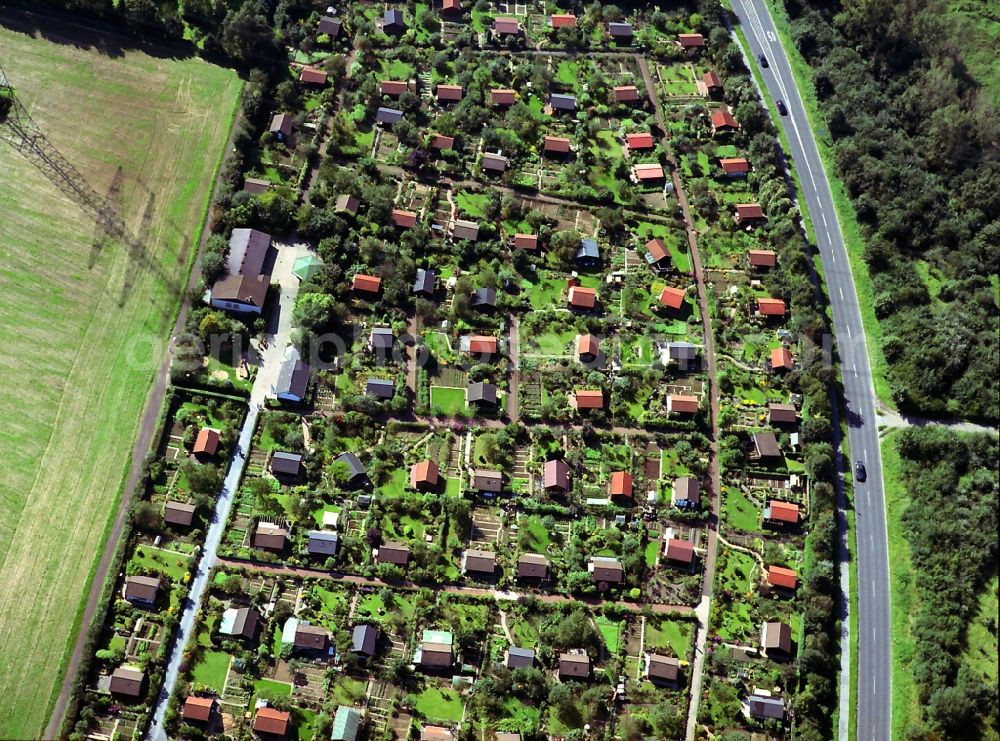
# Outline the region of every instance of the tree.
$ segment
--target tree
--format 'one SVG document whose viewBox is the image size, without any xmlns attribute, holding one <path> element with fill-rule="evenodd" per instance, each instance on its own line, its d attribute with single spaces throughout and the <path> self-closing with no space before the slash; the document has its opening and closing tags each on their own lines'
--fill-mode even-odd
<svg viewBox="0 0 1000 741">
<path fill-rule="evenodd" d="M 678 738 L 684 735 L 684 724 L 683 719 L 676 709 L 669 703 L 663 702 L 653 707 L 648 716 L 649 722 L 657 738 Z M 734 715 L 725 720 L 731 720 L 736 717 Z M 731 693 L 735 696 L 735 692 Z"/>
<path fill-rule="evenodd" d="M 133 517 L 134 524 L 139 528 L 148 532 L 153 532 L 159 530 L 161 525 L 159 509 L 149 501 L 142 501 L 136 507 Z"/>
<path fill-rule="evenodd" d="M 273 511 L 276 506 L 280 507 L 274 497 L 274 490 L 269 480 L 264 478 L 251 478 L 248 487 L 253 498 L 255 507 L 263 511 Z"/>
<path fill-rule="evenodd" d="M 574 701 L 575 695 L 574 689 L 568 684 L 562 683 L 558 683 L 553 685 L 549 691 L 548 701 L 555 709 L 560 718 L 566 718 L 568 714 L 572 713 L 575 709 Z"/>
<path fill-rule="evenodd" d="M 329 294 L 316 292 L 311 292 L 298 295 L 293 312 L 293 322 L 305 329 L 314 333 L 321 333 L 331 326 L 335 320 L 337 305 L 335 298 Z"/>
<path fill-rule="evenodd" d="M 228 243 L 221 235 L 213 234 L 207 241 L 201 257 L 200 264 L 203 282 L 209 286 L 224 274 L 226 267 L 226 255 L 228 251 Z"/>
<path fill-rule="evenodd" d="M 582 236 L 577 230 L 562 230 L 553 233 L 550 242 L 551 254 L 556 263 L 562 267 L 569 268 L 574 264 L 576 255 L 581 245 Z"/>
<path fill-rule="evenodd" d="M 479 438 L 480 452 L 486 463 L 495 463 L 499 456 L 500 452 L 497 436 L 495 433 L 485 433 Z"/>
<path fill-rule="evenodd" d="M 262 10 L 260 3 L 255 0 L 246 0 L 241 7 L 228 13 L 223 23 L 221 41 L 223 50 L 232 58 L 242 63 L 261 58 L 271 58 L 276 52 L 273 33 Z"/>
<path fill-rule="evenodd" d="M 153 0 L 123 0 L 122 6 L 130 23 L 151 26 L 159 22 L 159 17 L 157 5 Z"/>
<path fill-rule="evenodd" d="M 215 496 L 220 490 L 222 485 L 223 477 L 221 469 L 216 465 L 200 463 L 190 458 L 182 462 L 179 468 L 193 493 L 209 496 Z"/>
<path fill-rule="evenodd" d="M 213 311 L 205 314 L 198 326 L 199 336 L 207 343 L 216 338 L 226 335 L 229 327 L 228 318 L 220 312 Z"/>
</svg>

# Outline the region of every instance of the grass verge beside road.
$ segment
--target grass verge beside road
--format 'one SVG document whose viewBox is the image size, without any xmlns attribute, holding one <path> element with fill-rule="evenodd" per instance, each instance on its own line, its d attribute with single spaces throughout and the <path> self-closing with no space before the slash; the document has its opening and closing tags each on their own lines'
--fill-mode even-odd
<svg viewBox="0 0 1000 741">
<path fill-rule="evenodd" d="M 918 610 L 918 597 L 913 583 L 914 577 L 909 544 L 904 535 L 902 517 L 910 502 L 910 494 L 902 483 L 901 461 L 896 446 L 897 431 L 892 431 L 882 439 L 881 452 L 888 536 L 889 564 L 892 575 L 890 597 L 890 621 L 892 632 L 891 648 L 892 664 L 892 738 L 908 738 L 912 719 L 919 718 L 917 691 L 911 666 L 916 646 L 911 631 L 912 621 Z"/>
</svg>

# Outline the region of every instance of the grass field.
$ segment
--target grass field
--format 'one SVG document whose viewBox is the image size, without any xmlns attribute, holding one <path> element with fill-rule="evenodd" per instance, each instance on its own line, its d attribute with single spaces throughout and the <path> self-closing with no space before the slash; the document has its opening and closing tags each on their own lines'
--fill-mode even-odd
<svg viewBox="0 0 1000 741">
<path fill-rule="evenodd" d="M 193 671 L 193 681 L 197 684 L 213 688 L 221 694 L 225 685 L 231 657 L 226 652 L 212 651 L 206 651 L 201 660 L 195 667 Z"/>
<path fill-rule="evenodd" d="M 4 460 L 0 491 L 0 613 L 6 626 L 32 626 L 32 646 L 27 650 L 20 631 L 0 630 L 0 738 L 39 738 L 43 732 L 77 630 L 82 604 L 122 489 L 142 409 L 180 301 L 216 170 L 231 124 L 241 84 L 235 74 L 197 60 L 159 59 L 129 50 L 114 58 L 88 50 L 89 43 L 61 45 L 0 28 L 0 53 L 12 86 L 50 140 L 100 194 L 110 194 L 114 183 L 122 215 L 142 250 L 96 238 L 92 220 L 11 147 L 0 143 L 0 198 L 3 289 L 0 295 L 4 352 L 0 361 L 0 442 Z"/>
<path fill-rule="evenodd" d="M 964 652 L 964 662 L 984 678 L 987 685 L 996 687 L 998 680 L 998 640 L 996 632 L 989 627 L 992 620 L 995 625 L 998 613 L 998 576 L 994 574 L 979 597 L 978 609 L 968 629 L 966 646 Z"/>
<path fill-rule="evenodd" d="M 460 721 L 462 717 L 464 704 L 460 695 L 450 688 L 432 687 L 427 688 L 417 696 L 415 707 L 421 713 L 430 721 Z"/>
<path fill-rule="evenodd" d="M 617 653 L 621 644 L 621 635 L 623 624 L 621 621 L 614 621 L 603 616 L 599 616 L 595 618 L 595 622 L 601 634 L 608 652 L 611 654 Z"/>
<path fill-rule="evenodd" d="M 191 557 L 185 554 L 145 545 L 136 549 L 130 562 L 141 567 L 157 571 L 167 576 L 173 581 L 180 581 L 188 571 L 190 565 Z"/>
<path fill-rule="evenodd" d="M 455 416 L 464 413 L 466 409 L 466 389 L 440 386 L 432 386 L 430 390 L 430 404 L 432 413 L 447 416 Z"/>
<path fill-rule="evenodd" d="M 677 658 L 688 660 L 694 636 L 694 624 L 690 622 L 671 620 L 662 617 L 658 623 L 655 619 L 646 622 L 645 645 L 646 650 L 661 650 L 668 647 Z"/>
<path fill-rule="evenodd" d="M 897 432 L 891 432 L 882 440 L 881 449 L 888 537 L 889 567 L 892 575 L 890 599 L 892 674 L 892 725 L 893 737 L 905 737 L 913 724 L 920 719 L 920 708 L 912 668 L 912 662 L 917 647 L 911 627 L 919 609 L 919 600 L 914 583 L 914 576 L 909 544 L 904 535 L 902 517 L 910 502 L 910 493 L 902 480 L 901 462 L 896 446 Z"/>
<path fill-rule="evenodd" d="M 757 509 L 742 492 L 738 487 L 729 486 L 725 495 L 725 519 L 728 526 L 733 529 L 748 532 L 756 532 L 759 525 L 759 514 Z"/>
</svg>

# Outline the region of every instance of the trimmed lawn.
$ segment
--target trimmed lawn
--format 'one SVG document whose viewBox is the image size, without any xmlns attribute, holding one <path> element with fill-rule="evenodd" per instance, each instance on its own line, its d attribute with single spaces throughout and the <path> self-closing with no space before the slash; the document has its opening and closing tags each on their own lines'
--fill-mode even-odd
<svg viewBox="0 0 1000 741">
<path fill-rule="evenodd" d="M 136 548 L 130 561 L 131 564 L 161 572 L 175 582 L 181 581 L 190 568 L 191 556 L 146 545 L 142 545 Z"/>
<path fill-rule="evenodd" d="M 449 688 L 428 687 L 417 696 L 416 709 L 431 721 L 460 721 L 463 713 L 464 703 L 460 695 Z"/>
<path fill-rule="evenodd" d="M 466 411 L 466 389 L 461 388 L 438 386 L 432 386 L 430 390 L 430 407 L 433 414 L 445 416 L 456 416 L 462 414 Z"/>
<path fill-rule="evenodd" d="M 271 644 L 272 657 L 280 657 L 282 646 L 282 628 L 278 625 L 274 625 L 273 634 Z"/>
<path fill-rule="evenodd" d="M 32 625 L 32 646 L 27 652 L 19 631 L 0 632 L 0 738 L 39 738 L 48 721 L 90 583 L 122 491 L 141 414 L 179 306 L 216 171 L 229 132 L 242 84 L 235 72 L 196 59 L 158 58 L 127 49 L 112 55 L 71 39 L 58 44 L 0 27 L 2 57 L 18 62 L 9 72 L 18 96 L 49 139 L 103 198 L 117 182 L 119 207 L 132 230 L 142 227 L 134 248 L 113 238 L 95 240 L 94 220 L 12 147 L 0 146 L 0 202 L 4 289 L 0 296 L 0 316 L 4 316 L 4 372 L 0 374 L 0 416 L 6 421 L 0 434 L 4 460 L 0 494 L 0 604 L 4 604 L 4 625 Z M 32 384 L 26 384 L 18 368 L 32 368 Z M 151 220 L 141 227 L 144 212 Z"/>
<path fill-rule="evenodd" d="M 376 620 L 382 620 L 389 611 L 402 613 L 407 619 L 413 616 L 414 608 L 412 603 L 402 592 L 395 592 L 391 608 L 386 608 L 382 598 L 378 593 L 366 594 L 360 599 L 356 607 L 355 616 L 356 621 L 367 617 Z"/>
<path fill-rule="evenodd" d="M 412 65 L 398 59 L 383 64 L 384 70 L 389 79 L 406 81 L 416 76 L 416 70 Z"/>
<path fill-rule="evenodd" d="M 475 632 L 483 632 L 488 628 L 487 621 L 488 611 L 486 605 L 465 603 L 450 600 L 442 609 L 442 619 L 444 623 L 454 627 L 460 627 Z"/>
<path fill-rule="evenodd" d="M 637 338 L 634 343 L 621 343 L 621 361 L 624 366 L 628 366 L 649 367 L 655 359 L 653 351 L 653 340 L 649 337 L 644 335 Z"/>
<path fill-rule="evenodd" d="M 529 292 L 531 306 L 535 309 L 546 309 L 556 306 L 561 306 L 565 305 L 566 287 L 566 279 L 548 271 L 539 271 L 537 282 L 522 281 L 521 288 Z"/>
<path fill-rule="evenodd" d="M 340 609 L 346 609 L 348 605 L 348 592 L 341 590 L 331 591 L 319 586 L 313 586 L 313 593 L 319 597 L 323 611 L 332 613 Z"/>
<path fill-rule="evenodd" d="M 445 482 L 445 495 L 451 497 L 458 497 L 462 496 L 462 483 L 460 478 L 455 476 L 449 476 Z"/>
<path fill-rule="evenodd" d="M 603 616 L 596 616 L 595 622 L 601 634 L 609 653 L 614 654 L 618 651 L 621 645 L 621 635 L 623 624 L 621 621 L 613 621 Z"/>
<path fill-rule="evenodd" d="M 528 547 L 532 552 L 545 553 L 546 549 L 552 542 L 549 532 L 543 525 L 541 518 L 534 516 L 527 516 L 519 518 L 518 525 L 521 532 L 527 532 L 530 539 Z"/>
<path fill-rule="evenodd" d="M 378 488 L 379 493 L 384 496 L 391 497 L 399 497 L 403 496 L 409 483 L 409 473 L 406 467 L 394 469 L 391 474 L 388 480 Z"/>
<path fill-rule="evenodd" d="M 536 646 L 539 638 L 537 626 L 528 619 L 513 620 L 508 616 L 508 624 L 512 624 L 512 631 L 517 647 L 532 648 Z"/>
<path fill-rule="evenodd" d="M 731 549 L 726 549 L 725 567 L 721 576 L 721 582 L 722 588 L 730 590 L 740 595 L 746 595 L 753 592 L 755 588 L 755 578 L 760 576 L 757 562 L 751 555 Z"/>
<path fill-rule="evenodd" d="M 605 157 L 614 160 L 620 160 L 624 159 L 624 154 L 622 150 L 622 144 L 618 141 L 614 132 L 609 130 L 601 130 L 597 132 L 594 143 L 590 147 L 591 151 L 596 155 Z"/>
<path fill-rule="evenodd" d="M 517 698 L 508 698 L 504 703 L 503 707 L 505 712 L 513 721 L 513 728 L 518 729 L 537 728 L 541 720 L 541 713 L 538 708 L 527 704 Z"/>
<path fill-rule="evenodd" d="M 489 203 L 489 196 L 485 194 L 481 194 L 466 192 L 460 192 L 455 195 L 455 201 L 459 212 L 471 218 L 481 218 L 485 217 L 486 208 Z"/>
<path fill-rule="evenodd" d="M 645 562 L 647 566 L 651 568 L 656 565 L 660 553 L 662 549 L 661 541 L 657 540 L 650 540 L 647 544 L 645 550 Z"/>
<path fill-rule="evenodd" d="M 310 741 L 314 738 L 316 731 L 316 727 L 319 716 L 316 712 L 296 706 L 292 708 L 293 723 L 295 730 L 295 737 L 300 741 Z"/>
<path fill-rule="evenodd" d="M 553 81 L 557 83 L 571 87 L 575 87 L 580 77 L 579 62 L 563 59 L 559 61 L 555 76 Z"/>
<path fill-rule="evenodd" d="M 665 65 L 658 65 L 663 91 L 669 96 L 698 96 L 698 90 L 689 68 L 687 64 L 674 63 Z"/>
<path fill-rule="evenodd" d="M 258 679 L 254 684 L 254 693 L 256 698 L 265 698 L 290 697 L 292 688 L 289 683 L 275 681 L 268 679 Z"/>
<path fill-rule="evenodd" d="M 409 540 L 423 541 L 425 532 L 425 523 L 418 518 L 407 515 L 403 515 L 398 518 L 388 516 L 383 521 L 388 532 L 391 538 Z"/>
<path fill-rule="evenodd" d="M 197 684 L 205 685 L 214 689 L 221 694 L 224 688 L 231 657 L 228 653 L 215 651 L 205 651 L 199 663 L 193 669 L 193 681 Z"/>
<path fill-rule="evenodd" d="M 742 602 L 736 602 L 729 606 L 728 610 L 722 614 L 718 622 L 718 635 L 726 641 L 747 641 L 753 634 L 755 627 L 751 618 L 750 606 Z M 714 604 L 712 610 L 719 609 Z"/>
<path fill-rule="evenodd" d="M 362 679 L 355 679 L 347 676 L 343 676 L 338 678 L 331 688 L 333 702 L 336 704 L 353 705 L 360 705 L 363 701 L 366 695 L 367 681 Z"/>
<path fill-rule="evenodd" d="M 647 620 L 645 631 L 645 649 L 661 649 L 669 647 L 675 656 L 687 661 L 692 646 L 694 635 L 694 624 L 690 622 L 671 620 L 663 618 L 657 624 L 655 620 Z"/>
<path fill-rule="evenodd" d="M 738 487 L 734 486 L 725 487 L 725 519 L 727 527 L 747 532 L 755 532 L 759 529 L 760 519 L 760 514 L 757 507 L 746 497 Z"/>
</svg>

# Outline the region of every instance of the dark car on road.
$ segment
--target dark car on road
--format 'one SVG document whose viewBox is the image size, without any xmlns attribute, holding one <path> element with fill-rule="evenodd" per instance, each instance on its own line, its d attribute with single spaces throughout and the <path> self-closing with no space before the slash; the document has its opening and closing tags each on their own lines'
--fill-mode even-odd
<svg viewBox="0 0 1000 741">
<path fill-rule="evenodd" d="M 778 111 L 782 116 L 786 116 L 788 113 L 787 108 L 782 100 L 776 100 L 776 106 Z"/>
<path fill-rule="evenodd" d="M 763 68 L 768 68 L 769 64 L 767 58 L 762 54 L 758 55 L 758 60 L 760 64 Z"/>
<path fill-rule="evenodd" d="M 855 476 L 858 481 L 862 482 L 866 481 L 867 476 L 866 467 L 862 461 L 855 461 Z"/>
</svg>

